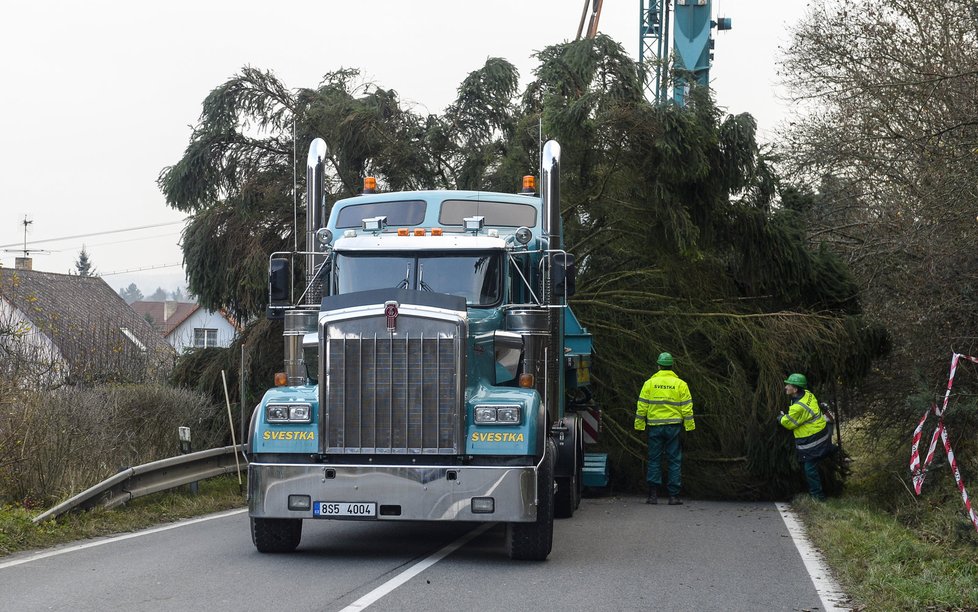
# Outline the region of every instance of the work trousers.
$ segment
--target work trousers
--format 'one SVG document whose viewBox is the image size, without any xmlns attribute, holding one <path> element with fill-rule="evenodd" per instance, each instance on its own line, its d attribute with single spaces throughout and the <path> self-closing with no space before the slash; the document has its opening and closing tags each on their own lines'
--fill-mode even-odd
<svg viewBox="0 0 978 612">
<path fill-rule="evenodd" d="M 820 476 L 817 466 L 820 460 L 819 459 L 802 462 L 803 467 L 806 477 L 809 491 L 812 498 L 819 500 L 825 500 L 825 495 L 822 488 Z"/>
<path fill-rule="evenodd" d="M 682 454 L 680 440 L 681 424 L 669 424 L 665 425 L 652 426 L 648 427 L 648 459 L 647 482 L 650 487 L 658 487 L 662 481 L 661 454 L 665 451 L 668 468 L 668 491 L 670 496 L 678 496 L 681 488 L 681 466 Z"/>
</svg>

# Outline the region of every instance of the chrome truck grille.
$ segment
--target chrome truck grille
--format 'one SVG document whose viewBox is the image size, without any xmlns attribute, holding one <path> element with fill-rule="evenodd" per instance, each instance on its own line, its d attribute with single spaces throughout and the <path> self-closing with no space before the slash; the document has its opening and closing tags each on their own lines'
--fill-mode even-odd
<svg viewBox="0 0 978 612">
<path fill-rule="evenodd" d="M 325 452 L 356 454 L 457 454 L 461 453 L 463 345 L 465 323 L 456 316 L 449 320 L 439 320 L 408 314 L 402 311 L 395 334 L 379 328 L 384 326 L 384 317 L 358 317 L 345 320 L 328 321 L 324 323 L 321 361 L 325 382 L 321 390 L 324 409 L 324 426 Z"/>
</svg>

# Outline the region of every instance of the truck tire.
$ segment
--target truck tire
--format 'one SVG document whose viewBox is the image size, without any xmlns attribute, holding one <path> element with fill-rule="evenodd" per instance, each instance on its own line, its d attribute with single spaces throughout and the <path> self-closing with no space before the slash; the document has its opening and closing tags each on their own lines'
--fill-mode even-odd
<svg viewBox="0 0 978 612">
<path fill-rule="evenodd" d="M 300 542 L 302 527 L 302 519 L 279 519 L 251 518 L 251 530 L 253 542 L 259 552 L 264 553 L 284 553 L 294 551 Z"/>
<path fill-rule="evenodd" d="M 507 528 L 507 545 L 510 558 L 516 560 L 546 560 L 552 548 L 554 512 L 554 479 L 553 475 L 556 446 L 548 437 L 544 459 L 538 472 L 537 487 L 537 520 L 531 523 L 508 523 Z"/>
<path fill-rule="evenodd" d="M 571 477 L 556 478 L 557 486 L 557 490 L 555 494 L 555 505 L 554 512 L 555 518 L 562 519 L 572 517 L 576 508 L 574 504 L 574 491 L 576 488 L 575 480 L 572 475 Z"/>
<path fill-rule="evenodd" d="M 583 490 L 583 442 L 580 432 L 580 419 L 576 419 L 573 431 L 573 438 L 571 442 L 573 446 L 573 453 L 569 459 L 564 459 L 572 462 L 569 476 L 557 477 L 557 490 L 555 494 L 555 507 L 554 512 L 556 518 L 571 518 L 580 504 Z"/>
<path fill-rule="evenodd" d="M 583 496 L 584 485 L 583 482 L 584 451 L 583 442 L 583 436 L 579 436 L 578 443 L 576 469 L 575 473 L 576 485 L 574 488 L 574 509 L 579 509 Z"/>
</svg>

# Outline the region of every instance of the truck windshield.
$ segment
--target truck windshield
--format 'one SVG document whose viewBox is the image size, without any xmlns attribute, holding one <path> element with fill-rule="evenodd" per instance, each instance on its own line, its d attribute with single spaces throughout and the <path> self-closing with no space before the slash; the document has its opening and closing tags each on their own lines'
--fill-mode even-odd
<svg viewBox="0 0 978 612">
<path fill-rule="evenodd" d="M 485 252 L 419 253 L 393 255 L 389 253 L 348 253 L 336 253 L 334 260 L 334 286 L 336 294 L 392 287 L 435 292 L 464 297 L 469 306 L 492 306 L 498 304 L 502 297 L 502 253 Z"/>
</svg>

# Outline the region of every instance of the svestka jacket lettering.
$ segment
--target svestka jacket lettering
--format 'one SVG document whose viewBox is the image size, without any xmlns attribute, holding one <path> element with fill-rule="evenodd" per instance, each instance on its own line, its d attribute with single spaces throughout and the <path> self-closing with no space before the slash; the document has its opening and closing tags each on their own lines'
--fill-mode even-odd
<svg viewBox="0 0 978 612">
<path fill-rule="evenodd" d="M 644 384 L 638 400 L 634 428 L 640 431 L 645 430 L 647 426 L 653 426 L 683 423 L 685 431 L 695 430 L 695 423 L 693 413 L 693 403 L 687 383 L 678 377 L 672 370 L 662 369 L 655 373 Z"/>
</svg>

